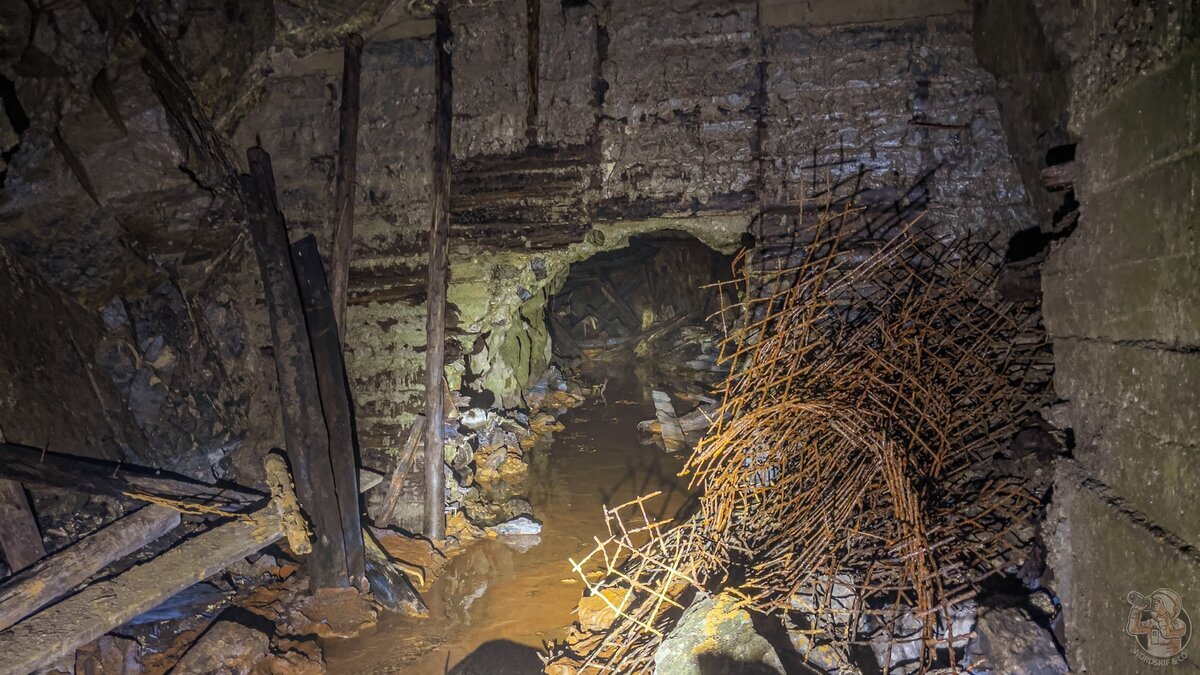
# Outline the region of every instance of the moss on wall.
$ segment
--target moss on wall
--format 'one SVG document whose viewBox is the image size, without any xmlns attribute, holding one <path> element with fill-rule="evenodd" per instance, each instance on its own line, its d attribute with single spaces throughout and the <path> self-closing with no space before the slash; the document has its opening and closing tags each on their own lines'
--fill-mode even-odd
<svg viewBox="0 0 1200 675">
<path fill-rule="evenodd" d="M 486 335 L 484 349 L 471 357 L 471 371 L 479 380 L 473 384 L 494 393 L 498 406 L 520 405 L 520 392 L 548 366 L 551 354 L 550 340 L 546 325 L 545 312 L 548 300 L 563 284 L 571 264 L 588 258 L 598 253 L 628 246 L 630 237 L 666 229 L 683 230 L 720 252 L 733 253 L 749 223 L 746 216 L 721 216 L 682 219 L 669 218 L 597 223 L 585 241 L 560 249 L 537 251 L 531 250 L 471 251 L 466 245 L 452 250 L 449 299 L 457 308 L 463 349 L 469 354 L 478 335 Z M 461 366 L 448 369 L 451 386 L 457 386 L 463 374 Z M 535 274 L 533 262 L 537 258 L 544 266 L 545 274 Z"/>
</svg>

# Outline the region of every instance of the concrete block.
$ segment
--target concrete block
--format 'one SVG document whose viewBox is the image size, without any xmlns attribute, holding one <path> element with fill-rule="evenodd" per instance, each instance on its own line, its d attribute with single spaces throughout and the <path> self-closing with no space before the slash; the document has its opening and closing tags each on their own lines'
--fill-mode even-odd
<svg viewBox="0 0 1200 675">
<path fill-rule="evenodd" d="M 1139 659 L 1137 640 L 1126 632 L 1131 605 L 1126 598 L 1132 590 L 1147 596 L 1159 588 L 1170 588 L 1180 595 L 1184 608 L 1194 618 L 1200 611 L 1200 567 L 1194 554 L 1185 553 L 1120 511 L 1107 497 L 1082 484 L 1083 480 L 1068 462 L 1057 469 L 1053 503 L 1045 526 L 1050 552 L 1050 564 L 1055 573 L 1055 588 L 1062 601 L 1068 660 L 1073 672 L 1139 674 L 1177 672 L 1173 669 L 1151 665 Z"/>
<path fill-rule="evenodd" d="M 1178 61 L 1161 71 L 1145 76 L 1123 91 L 1082 126 L 1083 142 L 1080 146 L 1086 181 L 1085 188 L 1087 193 L 1098 193 L 1111 183 L 1197 143 L 1196 131 L 1200 92 L 1200 49 L 1193 49 L 1184 53 Z"/>
<path fill-rule="evenodd" d="M 1085 197 L 1083 217 L 1076 232 L 1051 253 L 1043 274 L 1045 322 L 1051 335 L 1105 338 L 1109 340 L 1150 340 L 1178 346 L 1200 346 L 1200 241 L 1196 227 L 1200 220 L 1200 208 L 1193 196 L 1200 193 L 1200 157 L 1194 156 L 1160 167 L 1125 184 Z"/>
<path fill-rule="evenodd" d="M 1194 433 L 1200 426 L 1200 354 L 1068 339 L 1055 344 L 1057 367 L 1054 386 L 1061 396 L 1073 402 L 1073 423 L 1077 445 L 1076 456 L 1090 474 L 1110 486 L 1114 492 L 1164 528 L 1189 541 L 1200 542 L 1200 475 L 1192 469 L 1200 458 L 1200 447 Z"/>
</svg>

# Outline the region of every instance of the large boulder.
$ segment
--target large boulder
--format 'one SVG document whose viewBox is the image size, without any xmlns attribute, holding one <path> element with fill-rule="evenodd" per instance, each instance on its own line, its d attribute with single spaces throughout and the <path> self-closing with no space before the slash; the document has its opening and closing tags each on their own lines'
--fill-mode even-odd
<svg viewBox="0 0 1200 675">
<path fill-rule="evenodd" d="M 993 673 L 997 675 L 1008 673 L 1021 673 L 1027 675 L 1060 675 L 1070 672 L 1051 632 L 1035 621 L 1027 611 L 1019 606 L 982 610 L 979 614 L 975 628 L 975 637 L 967 647 L 968 663 L 982 662 L 983 670 L 972 671 Z"/>
<path fill-rule="evenodd" d="M 755 630 L 750 614 L 740 607 L 736 597 L 727 592 L 698 601 L 685 611 L 675 628 L 664 640 L 655 653 L 655 675 L 696 675 L 773 674 L 784 675 L 786 671 L 774 647 Z"/>
</svg>

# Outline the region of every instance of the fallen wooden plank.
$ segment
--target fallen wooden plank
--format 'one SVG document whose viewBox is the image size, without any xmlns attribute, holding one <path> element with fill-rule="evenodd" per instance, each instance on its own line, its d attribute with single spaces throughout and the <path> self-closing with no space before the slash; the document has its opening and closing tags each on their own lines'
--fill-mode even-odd
<svg viewBox="0 0 1200 675">
<path fill-rule="evenodd" d="M 26 496 L 23 485 L 19 482 L 11 480 L 0 480 L 0 547 L 11 571 L 15 573 L 27 567 L 46 555 L 41 535 Z"/>
<path fill-rule="evenodd" d="M 371 537 L 370 533 L 364 530 L 363 534 L 368 560 L 366 569 L 372 592 L 378 601 L 390 610 L 416 616 L 428 616 L 428 608 L 411 582 L 409 575 L 417 575 L 422 586 L 425 582 L 424 571 L 417 567 L 392 559 Z"/>
<path fill-rule="evenodd" d="M 177 593 L 221 571 L 227 566 L 280 539 L 283 535 L 276 516 L 259 512 L 256 522 L 237 521 L 222 525 L 190 539 L 148 562 L 137 566 L 113 579 L 95 584 L 14 626 L 0 634 L 0 654 L 4 654 L 3 665 L 7 672 L 31 673 L 52 663 L 142 613 L 150 610 Z"/>
<path fill-rule="evenodd" d="M 311 345 L 307 330 L 289 244 L 286 224 L 278 206 L 275 181 L 269 155 L 262 148 L 247 149 L 250 174 L 241 176 L 241 190 L 267 302 L 286 449 L 301 506 L 311 519 L 315 537 L 313 554 L 306 559 L 305 565 L 314 589 L 349 586 L 349 581 L 340 513 L 335 495 L 335 482 L 329 454 L 329 437 L 321 404 Z"/>
<path fill-rule="evenodd" d="M 0 477 L 18 481 L 31 485 L 41 485 L 121 498 L 128 493 L 141 493 L 189 502 L 229 506 L 228 510 L 237 510 L 247 504 L 264 499 L 266 495 L 236 485 L 212 485 L 167 472 L 114 462 L 43 451 L 38 449 L 14 444 L 0 443 Z"/>
<path fill-rule="evenodd" d="M 180 522 L 180 513 L 176 510 L 156 505 L 148 505 L 116 521 L 42 560 L 8 580 L 0 588 L 0 630 L 6 629 L 47 604 L 65 595 L 110 564 L 136 551 L 175 528 Z"/>
<path fill-rule="evenodd" d="M 320 401 L 328 436 L 329 462 L 333 472 L 334 494 L 340 514 L 346 569 L 352 584 L 363 591 L 367 590 L 361 519 L 361 506 L 357 481 L 357 465 L 350 393 L 334 311 L 315 237 L 310 235 L 292 244 L 292 260 L 296 273 L 318 385 Z"/>
<path fill-rule="evenodd" d="M 238 514 L 237 519 L 194 536 L 155 558 L 132 568 L 111 579 L 94 584 L 0 633 L 0 665 L 5 672 L 29 673 L 45 667 L 113 629 L 156 607 L 169 598 L 285 536 L 293 537 L 293 548 L 305 549 L 305 533 L 284 526 L 285 521 L 294 521 L 297 516 L 290 478 L 280 480 L 279 473 L 283 464 L 273 452 L 264 463 L 275 494 L 269 504 L 249 516 Z"/>
</svg>

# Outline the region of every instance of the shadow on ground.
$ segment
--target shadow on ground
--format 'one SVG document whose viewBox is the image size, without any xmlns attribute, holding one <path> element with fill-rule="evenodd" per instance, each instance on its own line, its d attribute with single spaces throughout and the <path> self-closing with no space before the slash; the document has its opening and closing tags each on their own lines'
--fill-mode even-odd
<svg viewBox="0 0 1200 675">
<path fill-rule="evenodd" d="M 493 640 L 481 645 L 448 671 L 449 675 L 535 675 L 543 672 L 543 665 L 536 648 L 506 640 Z"/>
</svg>

